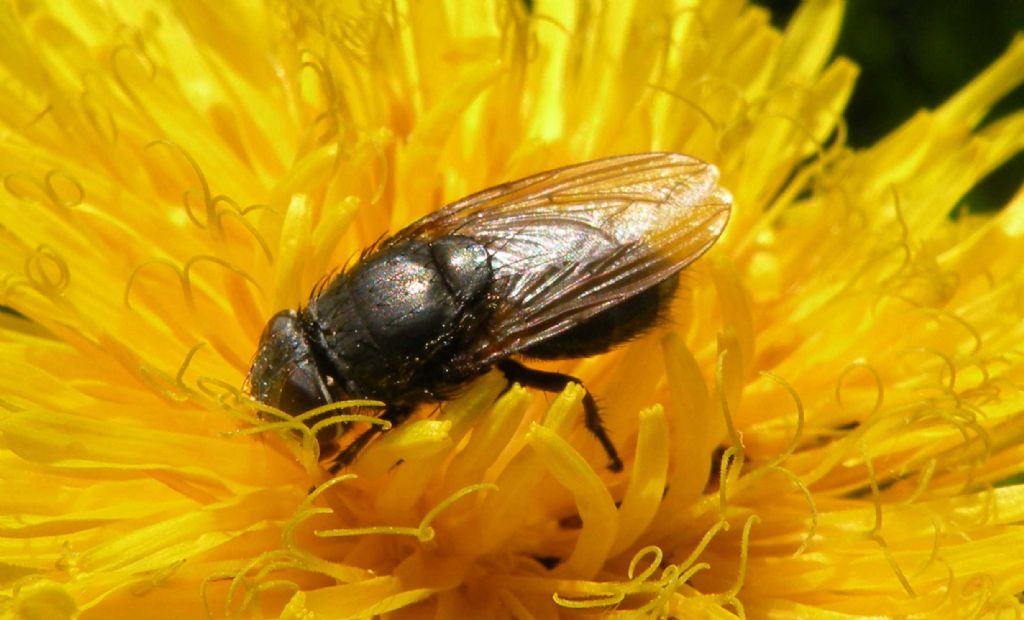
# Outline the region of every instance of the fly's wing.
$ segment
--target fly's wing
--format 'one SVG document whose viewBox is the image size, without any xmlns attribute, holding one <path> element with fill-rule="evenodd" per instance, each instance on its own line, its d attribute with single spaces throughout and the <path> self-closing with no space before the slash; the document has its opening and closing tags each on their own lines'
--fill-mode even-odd
<svg viewBox="0 0 1024 620">
<path fill-rule="evenodd" d="M 384 248 L 416 238 L 431 239 L 449 235 L 464 235 L 487 247 L 495 277 L 491 293 L 494 304 L 490 331 L 474 347 L 473 356 L 482 361 L 501 358 L 559 333 L 613 305 L 667 279 L 701 256 L 721 236 L 729 216 L 732 197 L 719 186 L 716 167 L 688 156 L 670 153 L 648 153 L 613 157 L 549 171 L 489 189 L 460 200 L 410 225 L 380 245 Z"/>
</svg>

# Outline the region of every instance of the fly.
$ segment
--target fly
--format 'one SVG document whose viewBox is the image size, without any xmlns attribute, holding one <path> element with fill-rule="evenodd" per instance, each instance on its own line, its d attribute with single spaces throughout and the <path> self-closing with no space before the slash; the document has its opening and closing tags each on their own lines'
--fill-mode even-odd
<svg viewBox="0 0 1024 620">
<path fill-rule="evenodd" d="M 678 287 L 679 272 L 705 253 L 723 233 L 732 207 L 730 194 L 718 185 L 717 168 L 685 154 L 646 153 L 607 158 L 544 172 L 473 194 L 422 218 L 366 251 L 358 263 L 316 289 L 305 307 L 280 311 L 268 321 L 247 379 L 247 389 L 254 399 L 293 415 L 336 401 L 367 398 L 387 403 L 382 418 L 399 425 L 421 404 L 448 401 L 472 380 L 497 367 L 512 383 L 556 393 L 577 377 L 529 368 L 520 359 L 550 360 L 591 356 L 637 337 L 658 323 Z M 349 464 L 380 429 L 375 425 L 337 451 L 338 430 L 319 433 L 322 455 L 334 451 L 332 472 Z M 621 471 L 622 461 L 607 434 L 593 396 L 587 391 L 583 399 L 585 425 L 606 451 L 610 470 Z"/>
</svg>

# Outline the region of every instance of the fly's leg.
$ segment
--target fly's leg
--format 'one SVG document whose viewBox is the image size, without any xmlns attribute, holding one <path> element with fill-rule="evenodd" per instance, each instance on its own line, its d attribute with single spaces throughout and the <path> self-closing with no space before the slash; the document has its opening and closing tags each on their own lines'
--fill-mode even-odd
<svg viewBox="0 0 1024 620">
<path fill-rule="evenodd" d="M 497 367 L 510 382 L 516 382 L 525 387 L 529 387 L 548 392 L 561 392 L 570 383 L 575 383 L 583 387 L 585 392 L 582 402 L 584 413 L 585 428 L 599 441 L 609 458 L 608 469 L 616 473 L 623 469 L 623 465 L 615 447 L 608 436 L 594 398 L 578 378 L 565 374 L 538 370 L 529 368 L 515 361 L 507 359 L 497 363 Z"/>
<path fill-rule="evenodd" d="M 334 458 L 327 470 L 332 474 L 336 474 L 354 461 L 359 454 L 376 435 L 385 430 L 380 424 L 373 424 L 350 443 Z M 413 407 L 399 406 L 389 406 L 380 418 L 391 422 L 392 428 L 403 422 L 413 411 Z"/>
</svg>

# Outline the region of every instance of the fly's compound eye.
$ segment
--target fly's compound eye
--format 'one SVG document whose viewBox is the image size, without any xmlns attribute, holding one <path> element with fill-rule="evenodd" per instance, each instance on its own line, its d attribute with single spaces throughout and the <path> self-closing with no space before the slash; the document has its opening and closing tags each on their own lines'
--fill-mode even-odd
<svg viewBox="0 0 1024 620">
<path fill-rule="evenodd" d="M 302 367 L 297 367 L 290 372 L 281 387 L 276 406 L 283 411 L 292 415 L 299 415 L 312 409 L 328 404 L 328 400 L 323 391 L 323 384 L 313 369 Z"/>
<path fill-rule="evenodd" d="M 292 416 L 299 416 L 339 399 L 344 396 L 331 388 L 336 384 L 331 376 L 322 373 L 302 325 L 302 319 L 296 311 L 288 310 L 276 314 L 268 324 L 261 338 L 259 349 L 247 380 L 248 388 L 252 398 Z M 331 452 L 330 444 L 338 433 L 338 424 L 326 424 L 316 432 L 322 455 Z M 338 411 L 327 411 L 311 417 L 303 417 L 302 421 L 305 426 L 312 428 L 319 423 L 338 415 Z"/>
<path fill-rule="evenodd" d="M 325 378 L 321 377 L 315 357 L 303 331 L 298 314 L 288 309 L 275 315 L 268 324 L 261 338 L 259 349 L 248 379 L 252 396 L 258 400 L 294 416 L 331 402 Z"/>
<path fill-rule="evenodd" d="M 297 416 L 334 401 L 327 395 L 326 385 L 332 383 L 329 377 L 325 382 L 317 373 L 315 367 L 300 366 L 292 369 L 281 385 L 276 406 L 284 412 Z M 320 446 L 320 454 L 322 458 L 334 451 L 334 441 L 340 434 L 339 424 L 326 424 L 316 430 L 316 438 Z M 303 424 L 312 429 L 321 423 L 343 412 L 335 410 L 323 412 L 303 419 Z"/>
</svg>

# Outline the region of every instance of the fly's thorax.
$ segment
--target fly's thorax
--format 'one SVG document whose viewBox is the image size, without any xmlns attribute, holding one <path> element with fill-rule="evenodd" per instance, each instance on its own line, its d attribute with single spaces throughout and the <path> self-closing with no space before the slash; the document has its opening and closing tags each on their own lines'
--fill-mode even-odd
<svg viewBox="0 0 1024 620">
<path fill-rule="evenodd" d="M 453 236 L 431 241 L 414 240 L 379 250 L 334 280 L 310 304 L 305 312 L 322 335 L 322 349 L 336 379 L 347 392 L 355 396 L 402 402 L 421 400 L 435 389 L 432 368 L 446 366 L 454 350 L 484 326 L 486 319 L 485 300 L 492 278 L 487 250 L 466 237 Z"/>
</svg>

